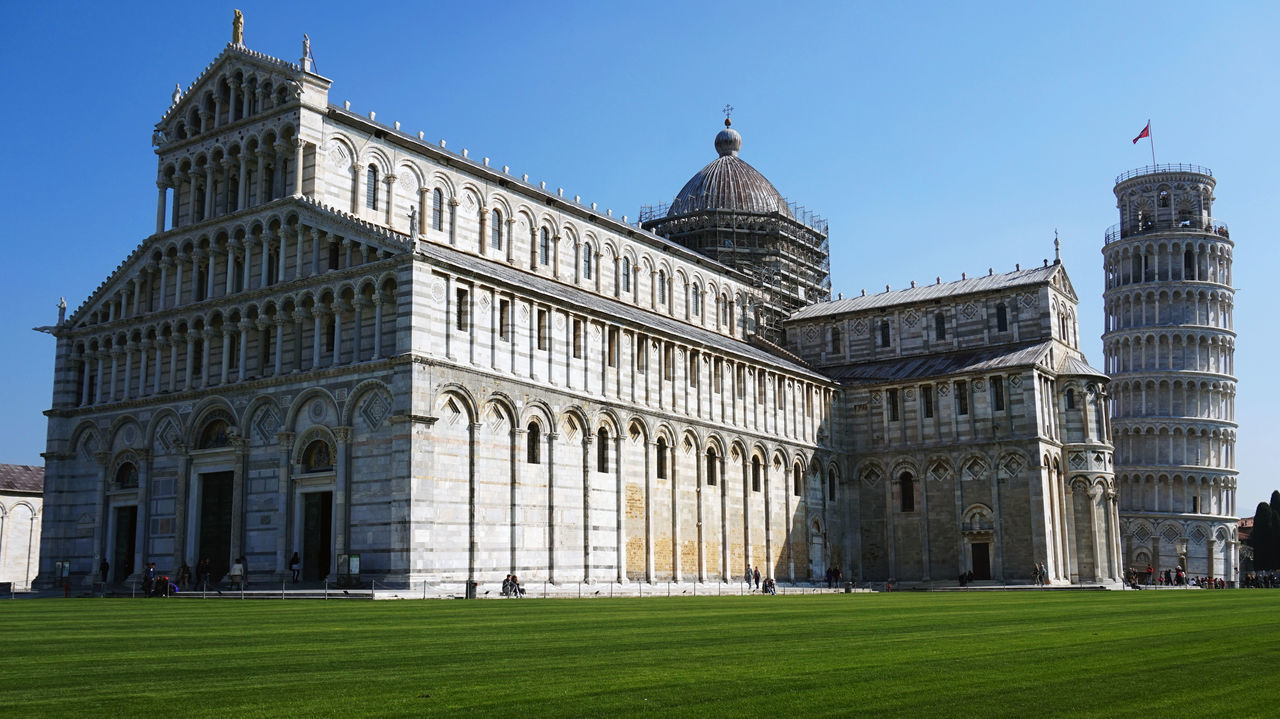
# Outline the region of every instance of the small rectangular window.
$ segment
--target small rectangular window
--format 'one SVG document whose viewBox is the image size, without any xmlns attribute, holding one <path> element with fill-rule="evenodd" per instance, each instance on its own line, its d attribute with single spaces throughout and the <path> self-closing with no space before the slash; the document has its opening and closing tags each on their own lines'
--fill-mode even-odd
<svg viewBox="0 0 1280 719">
<path fill-rule="evenodd" d="M 933 394 L 934 390 L 932 385 L 925 385 L 920 388 L 923 414 L 924 418 L 931 418 L 934 416 L 933 403 Z"/>
<path fill-rule="evenodd" d="M 607 336 L 607 363 L 609 367 L 618 367 L 619 328 L 609 328 Z"/>
<path fill-rule="evenodd" d="M 736 393 L 739 398 L 745 396 L 745 367 L 740 364 L 736 365 L 735 374 Z"/>
<path fill-rule="evenodd" d="M 549 342 L 548 313 L 547 309 L 538 309 L 537 314 L 537 349 L 547 351 Z"/>
<path fill-rule="evenodd" d="M 504 341 L 510 341 L 510 301 L 505 299 L 499 299 L 498 330 L 499 338 Z"/>
<path fill-rule="evenodd" d="M 455 325 L 457 330 L 465 332 L 469 330 L 469 293 L 467 289 L 461 288 L 456 289 L 456 312 Z"/>
<path fill-rule="evenodd" d="M 968 406 L 967 381 L 957 381 L 955 384 L 955 393 L 956 409 L 957 415 L 968 415 Z"/>
<path fill-rule="evenodd" d="M 583 354 L 584 334 L 583 320 L 576 318 L 573 321 L 572 354 L 573 358 L 578 359 L 582 358 Z"/>
<path fill-rule="evenodd" d="M 899 400 L 899 391 L 896 389 L 889 389 L 887 392 L 887 401 L 890 421 L 897 421 L 900 419 Z"/>
<path fill-rule="evenodd" d="M 879 327 L 880 343 L 880 347 L 888 348 L 891 342 L 890 327 L 888 320 L 881 320 Z"/>
<path fill-rule="evenodd" d="M 637 336 L 635 344 L 635 354 L 636 370 L 638 374 L 645 374 L 647 371 L 647 359 L 648 355 L 647 350 L 648 342 L 646 338 L 642 336 Z"/>
<path fill-rule="evenodd" d="M 715 358 L 713 365 L 713 391 L 716 393 L 721 393 L 723 389 L 722 385 L 723 381 L 722 377 L 724 368 L 723 367 L 723 361 L 719 358 Z"/>
<path fill-rule="evenodd" d="M 699 371 L 698 352 L 688 352 L 688 383 L 690 387 L 698 387 L 699 379 Z"/>
<path fill-rule="evenodd" d="M 673 380 L 674 372 L 674 348 L 669 344 L 664 347 L 663 358 L 663 378 L 668 381 Z"/>
<path fill-rule="evenodd" d="M 1002 411 L 1005 409 L 1003 377 L 997 376 L 990 379 L 991 390 L 993 405 L 995 411 Z"/>
</svg>

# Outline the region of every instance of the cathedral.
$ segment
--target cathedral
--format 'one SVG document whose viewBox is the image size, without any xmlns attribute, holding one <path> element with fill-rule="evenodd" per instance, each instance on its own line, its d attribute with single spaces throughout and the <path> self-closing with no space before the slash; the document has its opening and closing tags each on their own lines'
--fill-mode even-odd
<svg viewBox="0 0 1280 719">
<path fill-rule="evenodd" d="M 41 581 L 67 566 L 73 580 L 93 581 L 105 561 L 112 582 L 127 582 L 153 561 L 163 574 L 203 566 L 214 581 L 242 556 L 250 582 L 282 582 L 296 552 L 304 580 L 410 588 L 428 597 L 496 589 L 508 573 L 567 595 L 586 583 L 627 594 L 656 583 L 698 587 L 737 582 L 752 567 L 784 584 L 820 580 L 832 569 L 861 584 L 954 585 L 962 574 L 978 583 L 1030 584 L 1042 565 L 1051 585 L 1116 585 L 1125 567 L 1111 439 L 1108 376 L 1090 366 L 1078 347 L 1076 294 L 1061 262 L 857 296 L 831 296 L 827 223 L 792 203 L 740 155 L 744 138 L 727 122 L 714 139 L 715 157 L 664 204 L 631 222 L 498 167 L 329 102 L 330 80 L 313 72 L 307 50 L 296 64 L 247 48 L 238 23 L 233 39 L 185 90 L 178 87 L 153 136 L 157 161 L 155 226 L 78 308 L 58 319 L 55 381 L 48 425 Z"/>
</svg>

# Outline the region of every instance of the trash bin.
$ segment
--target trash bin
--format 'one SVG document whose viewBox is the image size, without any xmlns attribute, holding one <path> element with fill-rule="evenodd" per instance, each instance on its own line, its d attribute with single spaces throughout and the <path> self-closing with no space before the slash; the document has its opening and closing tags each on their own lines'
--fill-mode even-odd
<svg viewBox="0 0 1280 719">
<path fill-rule="evenodd" d="M 465 588 L 465 599 L 476 599 L 477 595 L 477 583 L 472 581 L 467 581 Z"/>
</svg>

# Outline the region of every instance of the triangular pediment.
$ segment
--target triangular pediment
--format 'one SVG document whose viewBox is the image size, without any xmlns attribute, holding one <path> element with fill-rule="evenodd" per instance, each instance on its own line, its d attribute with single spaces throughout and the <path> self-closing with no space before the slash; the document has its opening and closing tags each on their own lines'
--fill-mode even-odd
<svg viewBox="0 0 1280 719">
<path fill-rule="evenodd" d="M 1079 299 L 1068 276 L 1064 266 L 1059 264 L 1056 270 L 1053 274 L 1050 281 L 1053 286 L 1061 292 L 1069 297 L 1072 301 L 1078 302 Z"/>
</svg>

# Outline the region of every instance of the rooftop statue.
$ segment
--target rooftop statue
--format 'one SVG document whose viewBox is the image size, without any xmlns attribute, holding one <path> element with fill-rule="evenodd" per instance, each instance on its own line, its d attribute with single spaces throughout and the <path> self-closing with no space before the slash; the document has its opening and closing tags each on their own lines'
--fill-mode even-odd
<svg viewBox="0 0 1280 719">
<path fill-rule="evenodd" d="M 235 9 L 233 23 L 233 35 L 232 42 L 236 45 L 243 45 L 243 29 L 244 25 L 243 14 L 239 9 Z"/>
</svg>

